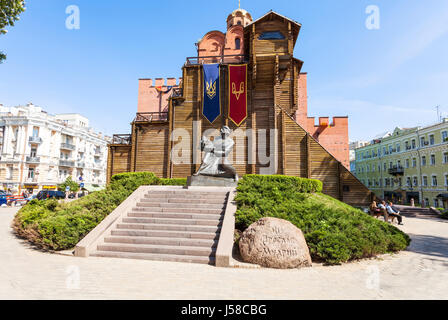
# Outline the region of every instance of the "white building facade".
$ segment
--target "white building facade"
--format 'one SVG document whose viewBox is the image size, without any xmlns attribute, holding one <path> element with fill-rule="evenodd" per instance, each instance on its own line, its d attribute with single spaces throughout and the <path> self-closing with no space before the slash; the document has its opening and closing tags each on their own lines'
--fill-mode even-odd
<svg viewBox="0 0 448 320">
<path fill-rule="evenodd" d="M 67 177 L 71 176 L 73 180 L 83 184 L 87 190 L 103 187 L 106 183 L 107 147 L 110 138 L 94 132 L 89 126 L 89 120 L 81 115 L 77 114 L 70 114 L 50 115 L 35 105 L 29 104 L 27 106 L 11 107 L 0 106 L 0 141 L 1 145 L 0 164 L 0 189 L 18 192 L 27 191 L 34 194 L 43 189 L 56 189 L 57 185 L 65 181 Z"/>
</svg>

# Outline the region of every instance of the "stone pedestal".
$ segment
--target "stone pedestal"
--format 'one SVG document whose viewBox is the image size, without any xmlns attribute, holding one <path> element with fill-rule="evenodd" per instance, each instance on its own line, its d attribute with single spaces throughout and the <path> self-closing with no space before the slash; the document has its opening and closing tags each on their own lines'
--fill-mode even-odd
<svg viewBox="0 0 448 320">
<path fill-rule="evenodd" d="M 233 178 L 229 178 L 217 177 L 201 175 L 196 175 L 198 176 L 191 176 L 187 177 L 187 186 L 204 186 L 225 187 L 237 187 L 237 183 Z"/>
</svg>

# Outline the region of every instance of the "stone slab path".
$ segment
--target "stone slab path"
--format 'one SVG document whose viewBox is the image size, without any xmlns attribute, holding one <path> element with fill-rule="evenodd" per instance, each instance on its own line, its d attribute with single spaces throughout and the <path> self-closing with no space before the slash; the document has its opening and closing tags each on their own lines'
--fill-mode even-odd
<svg viewBox="0 0 448 320">
<path fill-rule="evenodd" d="M 223 269 L 207 265 L 183 263 L 93 257 L 87 258 L 78 258 L 70 255 L 45 253 L 32 248 L 13 234 L 10 225 L 17 208 L 0 208 L 0 299 L 448 299 L 448 221 L 431 218 L 404 218 L 405 225 L 400 227 L 412 237 L 413 241 L 408 250 L 395 255 L 384 255 L 379 258 L 330 267 L 314 264 L 312 268 L 297 270 L 276 270 L 260 268 L 255 269 L 235 268 Z"/>
</svg>

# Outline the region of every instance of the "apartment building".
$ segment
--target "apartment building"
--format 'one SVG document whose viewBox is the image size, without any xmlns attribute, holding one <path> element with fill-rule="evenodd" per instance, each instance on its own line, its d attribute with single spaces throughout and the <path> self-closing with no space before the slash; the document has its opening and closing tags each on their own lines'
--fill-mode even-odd
<svg viewBox="0 0 448 320">
<path fill-rule="evenodd" d="M 54 189 L 70 175 L 74 181 L 82 182 L 87 190 L 102 187 L 106 184 L 107 145 L 110 139 L 90 128 L 88 119 L 79 114 L 65 114 L 51 115 L 31 103 L 25 106 L 11 107 L 0 106 L 0 188 L 17 192 L 27 191 L 34 194 L 43 189 Z"/>
<path fill-rule="evenodd" d="M 409 203 L 412 197 L 416 203 L 420 203 L 426 206 L 443 207 L 448 208 L 447 202 L 448 198 L 448 118 L 438 123 L 426 127 L 404 128 L 397 128 L 391 133 L 385 134 L 384 137 L 372 140 L 368 145 L 355 149 L 355 175 L 380 198 L 392 199 L 402 203 Z"/>
</svg>

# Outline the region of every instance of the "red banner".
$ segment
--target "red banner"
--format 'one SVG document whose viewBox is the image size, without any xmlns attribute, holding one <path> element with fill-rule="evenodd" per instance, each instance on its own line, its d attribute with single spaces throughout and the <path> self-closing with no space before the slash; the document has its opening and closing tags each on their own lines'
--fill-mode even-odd
<svg viewBox="0 0 448 320">
<path fill-rule="evenodd" d="M 228 116 L 238 127 L 247 117 L 247 64 L 242 65 L 229 65 L 229 101 Z"/>
</svg>

